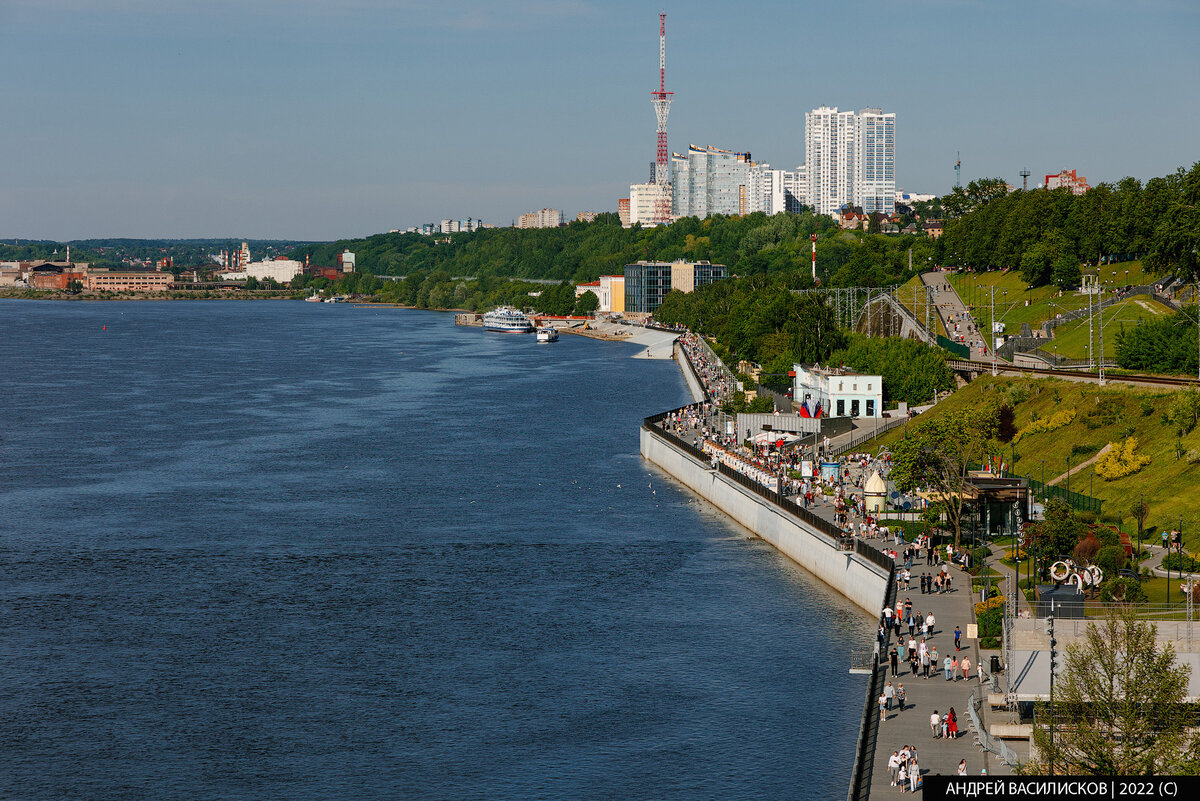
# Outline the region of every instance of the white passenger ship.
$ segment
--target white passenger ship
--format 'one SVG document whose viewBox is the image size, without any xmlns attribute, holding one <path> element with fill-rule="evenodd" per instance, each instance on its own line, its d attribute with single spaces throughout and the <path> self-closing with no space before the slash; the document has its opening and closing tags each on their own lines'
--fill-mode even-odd
<svg viewBox="0 0 1200 801">
<path fill-rule="evenodd" d="M 551 326 L 543 326 L 538 328 L 536 332 L 537 342 L 542 343 L 548 343 L 557 341 L 559 337 L 558 330 Z"/>
<path fill-rule="evenodd" d="M 483 315 L 483 324 L 486 330 L 495 332 L 514 333 L 530 333 L 535 330 L 532 321 L 522 312 L 512 307 L 502 306 Z"/>
</svg>

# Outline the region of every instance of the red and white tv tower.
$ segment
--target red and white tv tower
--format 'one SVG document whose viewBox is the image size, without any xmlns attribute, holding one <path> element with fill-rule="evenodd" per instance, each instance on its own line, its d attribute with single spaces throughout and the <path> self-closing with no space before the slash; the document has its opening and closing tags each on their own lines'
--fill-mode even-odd
<svg viewBox="0 0 1200 801">
<path fill-rule="evenodd" d="M 662 187 L 670 184 L 667 123 L 673 92 L 665 91 L 665 13 L 659 13 L 660 25 L 660 82 L 658 90 L 652 92 L 652 100 L 657 120 L 657 152 L 655 165 L 654 182 Z M 665 191 L 656 202 L 655 215 L 657 224 L 666 224 L 670 222 L 671 204 L 669 191 Z"/>
</svg>

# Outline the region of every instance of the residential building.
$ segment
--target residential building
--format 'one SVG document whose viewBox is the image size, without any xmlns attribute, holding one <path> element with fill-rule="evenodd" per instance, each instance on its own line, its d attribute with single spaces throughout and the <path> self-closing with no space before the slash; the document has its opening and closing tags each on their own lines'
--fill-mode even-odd
<svg viewBox="0 0 1200 801">
<path fill-rule="evenodd" d="M 895 209 L 895 113 L 884 113 L 879 108 L 866 108 L 859 112 L 840 111 L 835 107 L 822 106 L 806 114 L 805 148 L 806 158 L 806 201 L 817 213 L 830 214 L 847 205 L 860 206 L 868 215 L 873 212 L 892 214 Z"/>
<path fill-rule="evenodd" d="M 943 232 L 943 221 L 938 219 L 932 219 L 923 223 L 923 229 L 925 234 L 934 239 L 939 238 Z"/>
<path fill-rule="evenodd" d="M 629 212 L 629 221 L 627 227 L 637 224 L 648 227 L 669 223 L 671 218 L 672 184 L 645 183 L 630 185 Z"/>
<path fill-rule="evenodd" d="M 1045 189 L 1068 188 L 1074 195 L 1081 195 L 1091 188 L 1085 177 L 1077 175 L 1076 170 L 1063 170 L 1058 174 L 1045 176 Z"/>
<path fill-rule="evenodd" d="M 727 269 L 724 265 L 712 264 L 706 261 L 690 262 L 681 260 L 673 263 L 640 261 L 626 266 L 623 284 L 625 299 L 623 311 L 643 313 L 656 311 L 668 291 L 692 292 L 698 287 L 725 278 Z"/>
<path fill-rule="evenodd" d="M 878 108 L 865 108 L 855 116 L 854 150 L 855 154 L 854 175 L 854 203 L 862 207 L 867 215 L 877 212 L 891 215 L 895 210 L 895 113 L 884 113 Z"/>
<path fill-rule="evenodd" d="M 585 211 L 577 213 L 576 220 L 580 222 L 588 222 L 586 223 L 594 222 L 601 212 L 591 211 Z"/>
<path fill-rule="evenodd" d="M 520 215 L 516 227 L 522 229 L 545 228 L 556 228 L 563 224 L 562 211 L 554 209 L 544 208 L 540 210 Z"/>
<path fill-rule="evenodd" d="M 838 369 L 822 368 L 818 365 L 806 368 L 799 364 L 793 364 L 795 377 L 793 392 L 794 401 L 803 405 L 801 416 L 820 417 L 882 417 L 882 376 L 858 374 Z"/>
<path fill-rule="evenodd" d="M 749 213 L 751 201 L 747 193 L 750 182 L 750 174 L 754 166 L 750 153 L 690 145 L 686 154 L 673 154 L 671 161 L 672 181 L 672 217 L 676 218 L 692 216 L 702 218 L 715 214 L 742 215 Z"/>
<path fill-rule="evenodd" d="M 630 227 L 630 198 L 620 198 L 618 201 L 618 214 L 621 225 L 626 228 Z"/>
<path fill-rule="evenodd" d="M 830 215 L 845 205 L 853 203 L 855 150 L 854 145 L 854 113 L 850 111 L 841 112 L 835 107 L 823 106 L 805 114 L 805 153 L 808 182 L 807 203 L 816 213 Z"/>
</svg>

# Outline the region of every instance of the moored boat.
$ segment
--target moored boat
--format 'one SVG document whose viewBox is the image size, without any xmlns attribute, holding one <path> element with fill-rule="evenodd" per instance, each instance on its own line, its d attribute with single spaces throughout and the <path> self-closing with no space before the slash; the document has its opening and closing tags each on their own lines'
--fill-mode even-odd
<svg viewBox="0 0 1200 801">
<path fill-rule="evenodd" d="M 551 326 L 543 326 L 538 328 L 536 332 L 537 342 L 542 343 L 548 343 L 557 341 L 559 337 L 558 330 Z"/>
<path fill-rule="evenodd" d="M 483 315 L 483 325 L 486 330 L 495 332 L 510 333 L 530 333 L 534 331 L 534 326 L 531 320 L 522 312 L 512 307 L 502 306 Z"/>
</svg>

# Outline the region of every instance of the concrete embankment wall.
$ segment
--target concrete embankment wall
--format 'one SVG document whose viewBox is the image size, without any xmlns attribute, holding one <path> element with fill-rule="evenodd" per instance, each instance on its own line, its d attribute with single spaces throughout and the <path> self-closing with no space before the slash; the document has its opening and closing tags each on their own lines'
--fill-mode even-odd
<svg viewBox="0 0 1200 801">
<path fill-rule="evenodd" d="M 888 573 L 881 567 L 866 561 L 851 551 L 840 550 L 824 535 L 807 529 L 805 525 L 766 499 L 741 486 L 685 453 L 649 428 L 641 429 L 641 454 L 768 543 L 842 594 L 873 617 L 877 616 L 884 602 L 889 583 Z"/>
<path fill-rule="evenodd" d="M 684 376 L 693 400 L 698 403 L 704 401 L 706 397 L 705 393 L 700 383 L 687 360 L 682 347 L 677 340 L 673 346 L 673 357 L 679 365 Z"/>
</svg>

